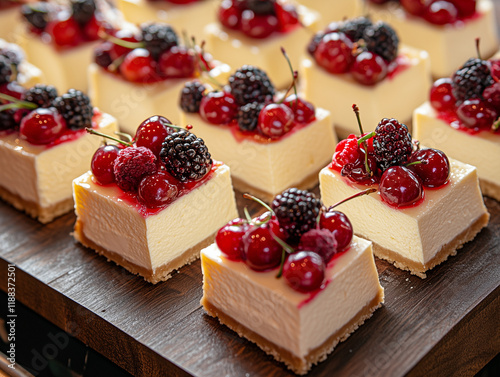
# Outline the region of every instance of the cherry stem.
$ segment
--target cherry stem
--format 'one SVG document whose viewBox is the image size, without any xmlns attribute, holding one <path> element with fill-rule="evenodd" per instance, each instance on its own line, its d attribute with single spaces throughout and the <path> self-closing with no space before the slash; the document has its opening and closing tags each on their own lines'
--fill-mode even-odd
<svg viewBox="0 0 500 377">
<path fill-rule="evenodd" d="M 102 30 L 98 32 L 98 35 L 101 39 L 108 40 L 117 45 L 130 49 L 141 48 L 145 47 L 145 44 L 142 42 L 134 42 L 126 41 L 109 34 Z"/>
<path fill-rule="evenodd" d="M 493 123 L 491 128 L 493 132 L 495 132 L 500 129 L 500 117 L 494 122 Z"/>
<path fill-rule="evenodd" d="M 2 93 L 0 93 L 0 99 L 2 99 L 24 107 L 21 107 L 19 108 L 35 109 L 38 107 L 37 105 L 31 102 L 25 101 L 23 101 L 9 95 Z"/>
<path fill-rule="evenodd" d="M 364 164 L 365 162 L 365 168 L 368 174 L 372 177 L 373 173 L 370 168 L 368 162 L 368 148 L 365 139 L 362 142 L 365 152 L 365 159 Z M 364 132 L 363 131 L 362 125 L 360 117 L 359 108 L 356 104 L 352 104 L 352 108 L 356 116 L 357 121 L 360 132 L 360 136 L 362 136 Z M 372 133 L 374 134 L 369 137 L 371 137 L 375 136 L 375 132 Z M 359 141 L 358 144 L 359 146 Z"/>
<path fill-rule="evenodd" d="M 416 149 L 414 150 L 416 151 L 420 150 L 420 141 L 418 140 L 414 140 L 413 143 Z"/>
<path fill-rule="evenodd" d="M 247 207 L 244 207 L 244 213 L 247 221 L 250 225 L 252 223 L 252 219 L 250 215 Z"/>
<path fill-rule="evenodd" d="M 277 275 L 276 276 L 277 279 L 281 278 L 283 273 L 284 264 L 286 256 L 286 252 L 284 248 L 283 247 L 282 254 L 282 255 L 280 263 L 280 267 Z"/>
<path fill-rule="evenodd" d="M 293 87 L 295 90 L 295 80 L 296 80 L 298 76 L 298 72 L 296 71 L 293 72 L 294 78 L 292 82 L 292 83 L 284 94 L 283 98 L 278 102 L 276 103 L 281 104 L 282 104 L 286 98 L 287 98 L 290 91 Z M 294 101 L 295 105 L 296 108 L 298 100 L 296 89 L 295 91 L 295 97 L 296 97 Z"/>
<path fill-rule="evenodd" d="M 367 134 L 363 136 L 358 139 L 358 146 L 362 143 L 376 135 L 376 132 L 374 131 L 372 132 Z"/>
<path fill-rule="evenodd" d="M 480 52 L 480 38 L 475 38 L 476 49 L 477 55 L 480 60 L 482 60 Z"/>
<path fill-rule="evenodd" d="M 289 245 L 284 241 L 275 235 L 273 231 L 270 228 L 270 233 L 275 241 L 282 246 L 283 250 L 282 251 L 282 256 L 280 264 L 280 268 L 276 278 L 280 278 L 282 276 L 283 268 L 285 260 L 286 253 L 290 254 L 295 253 L 295 250 Z"/>
<path fill-rule="evenodd" d="M 117 131 L 116 130 L 115 134 L 126 139 L 129 143 L 132 143 L 133 139 L 132 136 L 126 133 Z"/>
<path fill-rule="evenodd" d="M 361 196 L 366 195 L 373 193 L 377 191 L 378 190 L 374 188 L 370 188 L 355 194 L 349 197 L 344 199 L 333 205 L 328 208 L 328 211 L 350 200 Z"/>
<path fill-rule="evenodd" d="M 126 142 L 117 138 L 111 136 L 100 132 L 88 127 L 86 128 L 85 128 L 88 133 L 97 135 L 117 142 L 128 147 L 132 146 L 132 143 L 130 142 Z"/>
<path fill-rule="evenodd" d="M 285 99 L 288 94 L 288 93 L 291 89 L 291 87 L 293 87 L 296 98 L 298 98 L 296 84 L 296 80 L 298 76 L 298 72 L 294 70 L 292 64 L 288 55 L 285 49 L 281 45 L 281 51 L 285 58 L 288 64 L 290 71 L 291 71 L 293 80 L 292 81 L 291 86 L 287 91 L 285 95 Z"/>
<path fill-rule="evenodd" d="M 260 204 L 274 215 L 275 214 L 274 212 L 268 204 L 264 202 L 260 199 L 254 196 L 247 193 L 246 193 L 242 195 L 245 199 L 249 199 L 254 201 Z"/>
<path fill-rule="evenodd" d="M 122 64 L 126 56 L 126 54 L 123 55 L 117 58 L 113 61 L 111 63 L 107 68 L 108 70 L 112 72 L 116 72 L 121 64 Z"/>
<path fill-rule="evenodd" d="M 411 162 L 404 165 L 406 167 L 414 165 L 424 164 L 428 164 L 428 161 L 426 160 L 419 160 L 417 161 Z"/>
<path fill-rule="evenodd" d="M 22 102 L 15 103 L 11 103 L 0 106 L 0 112 L 11 109 L 36 109 L 37 107 L 37 105 L 29 102 L 20 101 Z"/>
</svg>

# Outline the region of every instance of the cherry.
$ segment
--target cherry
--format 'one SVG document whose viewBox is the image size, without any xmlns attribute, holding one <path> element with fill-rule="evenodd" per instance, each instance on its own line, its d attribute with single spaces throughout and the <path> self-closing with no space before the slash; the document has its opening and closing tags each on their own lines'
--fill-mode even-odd
<svg viewBox="0 0 500 377">
<path fill-rule="evenodd" d="M 157 79 L 156 68 L 157 63 L 153 58 L 148 50 L 143 48 L 136 48 L 128 53 L 119 68 L 120 72 L 125 78 L 127 80 L 133 82 L 149 82 Z"/>
<path fill-rule="evenodd" d="M 484 129 L 490 128 L 493 122 L 497 117 L 497 112 L 480 99 L 474 98 L 465 101 L 458 107 L 457 112 L 459 119 L 463 122 L 464 126 L 469 128 Z"/>
<path fill-rule="evenodd" d="M 171 121 L 162 116 L 156 115 L 148 118 L 141 123 L 136 132 L 134 139 L 135 142 L 138 147 L 143 146 L 149 148 L 154 154 L 158 158 L 162 148 L 162 144 L 166 137 L 176 131 L 174 128 L 170 127 Z"/>
<path fill-rule="evenodd" d="M 95 178 L 99 183 L 104 185 L 112 183 L 115 181 L 114 170 L 114 163 L 117 156 L 120 150 L 119 146 L 113 145 L 106 145 L 98 148 L 94 154 L 91 161 L 91 170 Z"/>
<path fill-rule="evenodd" d="M 409 163 L 419 161 L 427 161 L 426 165 L 425 163 L 410 165 L 407 167 L 416 174 L 421 180 L 423 185 L 427 187 L 438 187 L 444 184 L 448 179 L 450 170 L 448 157 L 441 151 L 436 149 L 424 148 L 413 152 L 409 160 Z"/>
<path fill-rule="evenodd" d="M 284 104 L 292 110 L 294 119 L 298 123 L 307 124 L 315 120 L 315 109 L 313 104 L 299 97 L 297 97 L 294 93 L 285 99 Z"/>
<path fill-rule="evenodd" d="M 164 171 L 158 171 L 155 173 L 144 177 L 139 184 L 138 189 L 138 200 L 149 208 L 158 208 L 169 204 L 176 198 L 178 193 L 177 180 Z"/>
<path fill-rule="evenodd" d="M 486 88 L 484 90 L 482 94 L 488 105 L 495 109 L 497 112 L 500 111 L 500 82 L 494 82 L 493 84 Z"/>
<path fill-rule="evenodd" d="M 83 28 L 83 32 L 87 40 L 94 41 L 99 39 L 99 32 L 101 28 L 101 21 L 97 18 L 95 14 L 91 16 L 91 18 L 85 25 Z"/>
<path fill-rule="evenodd" d="M 289 255 L 283 266 L 283 276 L 288 285 L 297 291 L 304 293 L 311 292 L 319 288 L 323 282 L 325 273 L 325 265 L 321 256 L 311 251 L 302 251 Z"/>
<path fill-rule="evenodd" d="M 241 15 L 241 10 L 234 4 L 232 0 L 223 0 L 220 5 L 218 11 L 217 16 L 222 25 L 228 28 L 233 29 L 237 29 L 240 27 Z"/>
<path fill-rule="evenodd" d="M 348 163 L 343 166 L 341 171 L 341 175 L 348 177 L 352 181 L 359 184 L 370 185 L 374 184 L 378 182 L 377 169 L 377 163 L 373 153 L 368 153 L 367 161 L 371 172 L 373 173 L 369 174 L 367 171 L 365 161 L 365 152 L 363 148 L 359 148 L 359 155 L 358 159 L 354 162 Z"/>
<path fill-rule="evenodd" d="M 331 210 L 321 212 L 320 221 L 319 225 L 321 229 L 326 229 L 330 231 L 334 236 L 337 243 L 337 251 L 341 251 L 345 249 L 350 243 L 352 239 L 353 235 L 353 228 L 351 223 L 347 216 L 343 213 L 339 211 Z"/>
<path fill-rule="evenodd" d="M 195 70 L 195 58 L 193 52 L 182 46 L 174 46 L 168 50 L 165 51 L 160 55 L 158 64 L 161 74 L 170 78 L 185 78 L 194 76 Z"/>
<path fill-rule="evenodd" d="M 431 0 L 400 0 L 400 3 L 403 8 L 409 13 L 417 16 L 422 15 L 428 6 Z"/>
<path fill-rule="evenodd" d="M 203 97 L 200 104 L 200 116 L 206 121 L 213 124 L 228 124 L 234 119 L 237 113 L 238 109 L 235 98 L 229 93 L 218 91 L 212 91 Z"/>
<path fill-rule="evenodd" d="M 122 29 L 113 32 L 114 36 L 115 37 L 124 41 L 136 43 L 140 40 L 134 33 L 134 32 L 128 29 Z M 113 44 L 113 48 L 111 51 L 111 56 L 113 61 L 128 53 L 133 50 L 127 47 L 121 46 L 117 44 Z"/>
<path fill-rule="evenodd" d="M 20 100 L 23 98 L 24 93 L 26 89 L 22 86 L 16 81 L 12 81 L 12 82 L 5 83 L 1 85 L 0 86 L 0 93 L 2 93 L 10 96 Z"/>
<path fill-rule="evenodd" d="M 290 131 L 294 125 L 294 117 L 293 112 L 287 105 L 273 103 L 264 107 L 259 114 L 258 123 L 257 127 L 263 135 L 270 137 L 279 137 Z"/>
<path fill-rule="evenodd" d="M 455 111 L 456 107 L 456 100 L 452 92 L 452 82 L 451 78 L 441 78 L 434 82 L 431 88 L 430 93 L 430 100 L 432 107 L 438 111 Z"/>
<path fill-rule="evenodd" d="M 337 242 L 335 237 L 333 233 L 328 229 L 311 229 L 302 235 L 298 246 L 298 250 L 305 251 L 312 251 L 316 253 L 322 257 L 326 265 L 337 252 Z"/>
<path fill-rule="evenodd" d="M 243 235 L 242 239 L 243 251 L 242 256 L 248 266 L 253 269 L 259 271 L 271 269 L 280 265 L 282 256 L 282 247 L 273 237 L 270 232 L 271 226 L 267 223 L 260 226 L 256 226 L 251 228 Z"/>
<path fill-rule="evenodd" d="M 383 173 L 379 184 L 380 195 L 383 201 L 392 206 L 397 207 L 407 206 L 415 203 L 423 197 L 423 190 L 422 185 L 418 177 L 409 169 L 403 166 L 392 166 Z"/>
<path fill-rule="evenodd" d="M 54 141 L 65 131 L 66 127 L 65 122 L 61 115 L 53 108 L 37 108 L 22 119 L 20 126 L 20 134 L 21 138 L 27 140 L 29 143 L 39 145 L 48 144 Z"/>
<path fill-rule="evenodd" d="M 463 17 L 469 17 L 473 15 L 475 13 L 476 9 L 476 0 L 449 0 L 450 2 L 454 4 L 457 9 L 460 16 Z"/>
<path fill-rule="evenodd" d="M 433 24 L 439 25 L 443 25 L 452 23 L 456 21 L 458 16 L 458 12 L 456 7 L 451 3 L 447 1 L 436 1 L 430 4 L 423 16 L 427 21 Z"/>
<path fill-rule="evenodd" d="M 353 42 L 343 33 L 334 32 L 325 35 L 318 44 L 318 45 L 314 53 L 314 58 L 318 64 L 329 72 L 335 74 L 340 73 L 344 73 L 348 71 L 354 59 L 352 54 Z"/>
<path fill-rule="evenodd" d="M 242 253 L 243 249 L 242 240 L 243 235 L 245 234 L 250 227 L 244 220 L 240 218 L 236 218 L 228 223 L 218 231 L 216 236 L 215 241 L 220 250 L 224 253 L 226 257 L 231 260 L 241 260 Z"/>
<path fill-rule="evenodd" d="M 241 31 L 249 37 L 257 39 L 262 39 L 267 37 L 271 34 L 278 29 L 278 20 L 276 16 L 272 14 L 256 14 L 251 10 L 243 10 L 241 18 Z"/>
<path fill-rule="evenodd" d="M 275 8 L 275 12 L 278 19 L 279 27 L 282 32 L 286 32 L 290 30 L 295 26 L 299 24 L 299 17 L 296 9 L 294 5 L 290 4 L 284 4 L 277 2 L 274 4 Z"/>
<path fill-rule="evenodd" d="M 500 59 L 494 59 L 490 60 L 490 67 L 491 65 L 490 71 L 493 78 L 500 79 Z"/>
<path fill-rule="evenodd" d="M 388 70 L 387 65 L 384 60 L 381 56 L 368 51 L 364 51 L 356 57 L 352 66 L 351 72 L 355 80 L 365 85 L 373 85 L 380 81 L 384 79 L 387 75 Z"/>
<path fill-rule="evenodd" d="M 75 46 L 82 42 L 83 40 L 79 25 L 74 18 L 70 17 L 68 13 L 61 12 L 61 17 L 48 23 L 46 30 L 48 34 L 52 37 L 52 41 L 59 47 L 66 47 Z"/>
</svg>

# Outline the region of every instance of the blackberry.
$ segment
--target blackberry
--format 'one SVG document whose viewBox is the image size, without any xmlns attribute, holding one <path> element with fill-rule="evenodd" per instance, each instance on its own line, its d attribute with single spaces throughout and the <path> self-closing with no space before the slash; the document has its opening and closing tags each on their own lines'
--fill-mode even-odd
<svg viewBox="0 0 500 377">
<path fill-rule="evenodd" d="M 256 102 L 251 102 L 240 107 L 237 114 L 236 118 L 238 123 L 239 128 L 243 131 L 250 131 L 254 130 L 257 126 L 260 112 L 264 106 L 264 104 Z"/>
<path fill-rule="evenodd" d="M 339 31 L 347 35 L 353 42 L 357 41 L 363 37 L 365 30 L 373 25 L 371 20 L 366 17 L 358 17 L 344 22 Z"/>
<path fill-rule="evenodd" d="M 387 24 L 383 22 L 379 22 L 368 27 L 364 30 L 363 37 L 366 44 L 366 47 L 369 51 L 379 55 L 387 61 L 389 62 L 394 60 L 397 56 L 398 52 L 399 39 L 395 31 Z"/>
<path fill-rule="evenodd" d="M 263 14 L 261 15 L 270 14 L 275 14 L 275 6 L 276 0 L 237 0 L 236 2 L 237 6 L 241 9 L 245 9 L 252 10 L 256 14 Z"/>
<path fill-rule="evenodd" d="M 93 107 L 91 105 L 89 97 L 79 90 L 69 89 L 68 92 L 57 98 L 53 101 L 53 105 L 59 112 L 65 120 L 68 128 L 74 130 L 81 129 L 92 126 Z"/>
<path fill-rule="evenodd" d="M 0 55 L 0 84 L 2 84 L 7 83 L 11 81 L 12 69 L 11 63 L 9 59 L 4 56 Z"/>
<path fill-rule="evenodd" d="M 110 51 L 112 47 L 108 43 L 108 41 L 97 46 L 94 50 L 94 62 L 101 67 L 106 68 L 110 66 L 112 64 L 113 60 Z"/>
<path fill-rule="evenodd" d="M 9 60 L 10 64 L 16 67 L 19 65 L 24 58 L 22 51 L 15 49 L 5 48 L 7 49 L 3 49 L 0 51 L 0 55 L 3 56 Z"/>
<path fill-rule="evenodd" d="M 300 190 L 296 188 L 290 188 L 275 197 L 272 203 L 272 208 L 276 215 L 280 224 L 286 232 L 290 242 L 295 243 L 299 241 L 301 236 L 308 231 L 316 227 L 316 220 L 320 212 L 322 205 L 320 200 L 312 193 L 306 190 Z"/>
<path fill-rule="evenodd" d="M 0 131 L 3 131 L 17 128 L 18 125 L 15 119 L 15 110 L 11 109 L 7 109 L 9 110 L 0 111 Z"/>
<path fill-rule="evenodd" d="M 203 97 L 203 93 L 206 89 L 204 85 L 198 81 L 186 82 L 181 92 L 180 101 L 180 106 L 183 111 L 190 113 L 198 113 L 200 108 L 200 104 Z"/>
<path fill-rule="evenodd" d="M 212 166 L 212 158 L 203 140 L 195 135 L 185 130 L 179 130 L 166 137 L 161 149 L 160 156 L 165 165 L 166 170 L 177 179 L 182 182 L 189 180 L 198 180 L 204 177 L 210 170 Z"/>
<path fill-rule="evenodd" d="M 94 0 L 71 0 L 72 11 L 73 17 L 79 24 L 83 26 L 89 22 L 93 16 L 96 10 L 96 5 Z"/>
<path fill-rule="evenodd" d="M 319 32 L 315 34 L 307 46 L 307 50 L 310 55 L 313 56 L 318 46 L 325 34 L 324 32 Z"/>
<path fill-rule="evenodd" d="M 385 118 L 380 121 L 375 130 L 376 134 L 373 139 L 374 156 L 380 169 L 384 171 L 391 166 L 401 165 L 407 162 L 413 150 L 412 140 L 408 129 L 406 125 L 399 122 L 395 119 L 389 119 Z"/>
<path fill-rule="evenodd" d="M 147 50 L 151 53 L 154 59 L 158 59 L 161 53 L 168 50 L 172 47 L 178 45 L 178 37 L 174 30 L 168 25 L 164 24 L 157 24 L 154 23 L 145 25 L 141 26 L 142 37 L 143 41 Z"/>
<path fill-rule="evenodd" d="M 47 25 L 49 21 L 49 14 L 53 7 L 51 3 L 41 2 L 36 2 L 34 3 L 22 5 L 21 12 L 24 18 L 36 29 L 43 31 Z"/>
<path fill-rule="evenodd" d="M 471 58 L 460 68 L 452 75 L 452 92 L 457 102 L 460 103 L 471 98 L 482 98 L 482 94 L 485 88 L 493 84 L 494 81 L 491 75 L 489 62 L 476 58 Z"/>
<path fill-rule="evenodd" d="M 256 67 L 249 65 L 245 65 L 237 70 L 229 79 L 229 84 L 231 88 L 231 93 L 235 98 L 238 105 L 241 106 L 251 102 L 257 102 L 262 103 L 273 98 L 275 91 L 274 87 L 267 75 L 264 71 Z"/>
<path fill-rule="evenodd" d="M 41 84 L 38 84 L 33 87 L 26 90 L 23 96 L 23 100 L 34 103 L 40 107 L 47 108 L 52 106 L 54 101 L 58 96 L 57 90 L 54 86 Z"/>
</svg>

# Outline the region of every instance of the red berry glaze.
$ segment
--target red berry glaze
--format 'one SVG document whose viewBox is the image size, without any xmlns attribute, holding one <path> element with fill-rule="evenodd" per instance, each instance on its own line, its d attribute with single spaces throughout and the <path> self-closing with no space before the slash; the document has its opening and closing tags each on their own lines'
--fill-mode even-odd
<svg viewBox="0 0 500 377">
<path fill-rule="evenodd" d="M 418 177 L 408 168 L 401 166 L 392 166 L 385 171 L 382 176 L 379 185 L 380 195 L 383 201 L 392 206 L 397 207 L 402 207 L 411 205 L 420 200 L 423 196 L 423 190 L 422 185 Z"/>
<path fill-rule="evenodd" d="M 337 243 L 337 251 L 341 251 L 345 249 L 350 243 L 352 239 L 353 235 L 353 228 L 351 223 L 347 216 L 343 213 L 339 211 L 331 210 L 321 212 L 320 221 L 320 228 L 329 230 L 334 236 Z"/>
<path fill-rule="evenodd" d="M 119 153 L 120 148 L 114 145 L 106 145 L 98 148 L 94 154 L 91 161 L 91 170 L 94 177 L 99 183 L 104 185 L 112 183 L 115 181 L 114 170 L 114 163 Z"/>
<path fill-rule="evenodd" d="M 448 179 L 450 170 L 449 161 L 446 155 L 441 151 L 436 149 L 427 148 L 421 149 L 412 153 L 409 162 L 426 161 L 426 164 L 414 164 L 407 167 L 416 174 L 421 180 L 423 185 L 427 187 L 438 187 L 444 184 Z"/>
<path fill-rule="evenodd" d="M 158 171 L 155 173 L 144 177 L 141 181 L 138 187 L 138 200 L 149 208 L 158 208 L 169 204 L 176 198 L 179 190 L 177 186 L 178 181 L 176 180 L 165 171 Z"/>
<path fill-rule="evenodd" d="M 23 118 L 20 125 L 20 137 L 32 144 L 41 145 L 48 144 L 56 140 L 66 129 L 65 121 L 59 113 L 53 108 L 37 108 Z"/>
<path fill-rule="evenodd" d="M 238 110 L 238 106 L 234 97 L 229 93 L 218 91 L 213 91 L 204 96 L 200 104 L 200 116 L 206 121 L 215 125 L 222 124 L 227 124 L 235 118 Z"/>
<path fill-rule="evenodd" d="M 259 114 L 258 123 L 257 127 L 262 134 L 269 137 L 279 137 L 290 131 L 294 125 L 294 118 L 293 111 L 286 105 L 273 103 L 264 107 Z"/>
<path fill-rule="evenodd" d="M 323 283 L 325 272 L 325 265 L 320 255 L 310 251 L 301 251 L 296 253 L 289 255 L 283 267 L 283 276 L 288 285 L 292 287 L 295 290 L 304 293 L 311 292 L 319 288 Z"/>
<path fill-rule="evenodd" d="M 167 136 L 175 132 L 174 128 L 170 127 L 171 121 L 164 117 L 163 116 L 155 115 L 143 121 L 137 129 L 134 139 L 136 146 L 149 148 L 158 159 L 162 146 L 163 142 Z"/>
</svg>

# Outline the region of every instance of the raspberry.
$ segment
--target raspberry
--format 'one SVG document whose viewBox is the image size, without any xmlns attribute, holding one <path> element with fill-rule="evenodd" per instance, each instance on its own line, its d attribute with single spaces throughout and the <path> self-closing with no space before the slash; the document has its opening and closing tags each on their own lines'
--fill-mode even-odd
<svg viewBox="0 0 500 377">
<path fill-rule="evenodd" d="M 231 89 L 231 93 L 235 98 L 238 105 L 241 106 L 251 102 L 256 102 L 263 103 L 272 99 L 275 92 L 275 89 L 267 75 L 264 71 L 256 67 L 248 65 L 245 65 L 239 69 L 229 78 L 229 82 Z"/>
<path fill-rule="evenodd" d="M 329 262 L 333 256 L 337 253 L 338 249 L 338 244 L 334 235 L 329 229 L 317 229 L 313 228 L 305 233 L 301 236 L 300 241 L 298 248 L 299 251 L 311 251 L 316 253 L 320 255 L 324 260 L 325 264 Z"/>
<path fill-rule="evenodd" d="M 254 130 L 257 126 L 260 112 L 264 106 L 262 103 L 255 102 L 251 102 L 240 107 L 236 118 L 238 123 L 239 128 L 243 131 L 250 131 Z"/>
<path fill-rule="evenodd" d="M 276 215 L 280 224 L 287 234 L 290 242 L 295 243 L 299 241 L 301 236 L 308 231 L 316 227 L 316 220 L 320 212 L 322 204 L 320 200 L 316 198 L 314 194 L 305 190 L 300 190 L 296 188 L 290 188 L 275 197 L 272 203 L 272 208 Z"/>
<path fill-rule="evenodd" d="M 395 119 L 389 119 L 385 118 L 380 121 L 375 130 L 376 134 L 373 139 L 374 155 L 378 165 L 382 171 L 384 171 L 391 166 L 397 165 L 401 165 L 407 162 L 413 150 L 412 140 L 409 132 L 407 126 L 399 122 Z"/>
<path fill-rule="evenodd" d="M 167 171 L 178 180 L 182 182 L 190 180 L 198 180 L 204 177 L 210 170 L 212 166 L 212 159 L 207 147 L 202 139 L 197 137 L 193 134 L 185 130 L 181 130 L 165 137 L 160 154 L 160 157 L 164 163 Z"/>
<path fill-rule="evenodd" d="M 178 37 L 175 31 L 169 25 L 163 24 L 157 24 L 154 23 L 145 25 L 141 26 L 142 37 L 143 41 L 147 50 L 151 53 L 154 59 L 158 59 L 162 52 L 169 50 L 172 47 L 178 45 Z"/>
<path fill-rule="evenodd" d="M 24 100 L 35 104 L 39 107 L 47 108 L 52 106 L 53 101 L 57 98 L 58 95 L 57 90 L 54 86 L 41 84 L 38 84 L 33 87 L 29 89 L 27 89 L 23 96 Z"/>
<path fill-rule="evenodd" d="M 118 187 L 125 191 L 136 191 L 141 181 L 145 176 L 156 172 L 156 157 L 150 149 L 145 147 L 129 147 L 121 150 L 115 160 L 114 165 L 114 170 L 115 180 Z"/>
<path fill-rule="evenodd" d="M 7 83 L 11 81 L 12 69 L 10 60 L 6 57 L 0 55 L 0 84 L 4 84 Z"/>
<path fill-rule="evenodd" d="M 53 104 L 66 121 L 68 128 L 74 130 L 81 129 L 92 126 L 93 107 L 91 105 L 89 97 L 79 90 L 69 89 L 68 92 L 57 98 L 53 101 Z"/>
<path fill-rule="evenodd" d="M 82 26 L 88 23 L 94 14 L 96 10 L 96 5 L 94 0 L 71 0 L 71 4 L 72 8 L 73 18 Z"/>
<path fill-rule="evenodd" d="M 186 82 L 181 92 L 180 103 L 181 109 L 189 113 L 198 113 L 200 109 L 200 104 L 203 97 L 203 93 L 206 89 L 204 85 L 198 81 Z"/>
<path fill-rule="evenodd" d="M 459 104 L 466 100 L 473 98 L 477 98 L 481 99 L 484 89 L 494 83 L 490 70 L 490 66 L 488 62 L 477 58 L 471 58 L 460 68 L 452 75 L 452 92 L 458 104 Z"/>
<path fill-rule="evenodd" d="M 358 145 L 357 138 L 354 134 L 350 134 L 348 138 L 341 141 L 337 144 L 335 151 L 335 160 L 342 166 L 343 166 L 349 163 L 355 163 L 359 157 L 359 149 Z"/>
<path fill-rule="evenodd" d="M 394 60 L 397 56 L 398 52 L 399 39 L 395 31 L 387 24 L 383 22 L 378 22 L 375 24 L 364 29 L 363 38 L 366 44 L 366 47 L 369 51 L 379 55 L 387 61 L 390 62 Z"/>
<path fill-rule="evenodd" d="M 373 26 L 372 22 L 369 18 L 365 17 L 359 17 L 347 21 L 342 25 L 338 31 L 342 32 L 348 36 L 354 43 L 363 37 L 364 33 L 367 28 Z"/>
<path fill-rule="evenodd" d="M 36 29 L 43 31 L 47 25 L 49 21 L 49 14 L 53 8 L 53 6 L 51 3 L 41 2 L 35 2 L 33 3 L 22 5 L 21 12 L 24 18 Z"/>
</svg>

